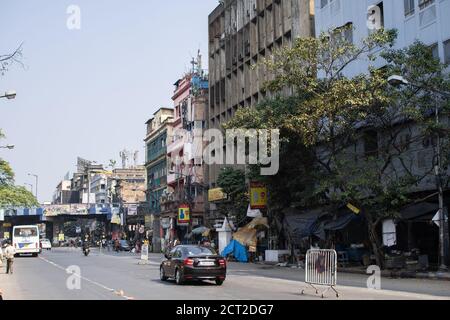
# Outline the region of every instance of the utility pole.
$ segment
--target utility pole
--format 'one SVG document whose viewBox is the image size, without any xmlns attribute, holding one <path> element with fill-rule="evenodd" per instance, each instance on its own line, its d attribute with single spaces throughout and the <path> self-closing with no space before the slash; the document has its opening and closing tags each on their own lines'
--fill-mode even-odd
<svg viewBox="0 0 450 320">
<path fill-rule="evenodd" d="M 435 168 L 436 181 L 438 189 L 439 215 L 439 252 L 440 262 L 439 271 L 448 271 L 448 268 L 446 264 L 446 238 L 445 231 L 446 229 L 445 224 L 446 222 L 444 208 L 444 193 L 442 184 L 441 173 L 442 168 L 441 149 L 441 141 L 440 134 L 438 131 L 437 136 L 437 144 L 436 148 L 437 164 Z M 439 129 L 440 119 L 439 115 L 440 105 L 438 97 L 436 97 L 435 100 L 435 112 L 436 124 Z"/>
</svg>

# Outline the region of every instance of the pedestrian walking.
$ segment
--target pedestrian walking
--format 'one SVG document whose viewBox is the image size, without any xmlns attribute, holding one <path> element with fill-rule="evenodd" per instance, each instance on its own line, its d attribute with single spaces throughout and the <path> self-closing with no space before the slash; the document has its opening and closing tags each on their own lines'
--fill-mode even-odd
<svg viewBox="0 0 450 320">
<path fill-rule="evenodd" d="M 12 246 L 10 241 L 8 241 L 7 245 L 4 252 L 5 257 L 7 261 L 7 268 L 6 273 L 9 274 L 13 274 L 13 267 L 14 259 L 16 252 L 15 248 Z"/>
<path fill-rule="evenodd" d="M 3 247 L 0 242 L 0 269 L 3 265 L 3 258 L 4 260 L 3 251 Z"/>
</svg>

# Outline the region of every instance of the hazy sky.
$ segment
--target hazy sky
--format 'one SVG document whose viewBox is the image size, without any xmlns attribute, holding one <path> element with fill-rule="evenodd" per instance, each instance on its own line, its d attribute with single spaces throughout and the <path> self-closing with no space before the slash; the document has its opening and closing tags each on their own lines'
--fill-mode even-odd
<svg viewBox="0 0 450 320">
<path fill-rule="evenodd" d="M 203 62 L 207 62 L 208 15 L 219 3 L 215 0 L 129 0 L 37 0 L 0 0 L 0 54 L 10 53 L 23 41 L 24 67 L 16 65 L 0 79 L 0 93 L 13 88 L 17 93 L 16 100 L 0 99 L 0 126 L 6 133 L 8 139 L 0 141 L 0 145 L 15 144 L 15 150 L 0 149 L 0 156 L 11 162 L 16 174 L 16 184 L 34 183 L 34 179 L 26 174 L 33 173 L 39 175 L 39 201 L 50 201 L 57 184 L 69 170 L 74 173 L 77 155 L 107 165 L 112 158 L 119 162 L 119 152 L 125 148 L 140 151 L 139 159 L 142 163 L 145 157 L 143 140 L 146 130 L 145 123 L 159 107 L 170 106 L 174 83 L 190 66 L 189 62 L 200 47 L 203 54 Z M 66 25 L 69 15 L 66 11 L 71 4 L 78 5 L 81 10 L 81 30 L 69 30 Z"/>
</svg>

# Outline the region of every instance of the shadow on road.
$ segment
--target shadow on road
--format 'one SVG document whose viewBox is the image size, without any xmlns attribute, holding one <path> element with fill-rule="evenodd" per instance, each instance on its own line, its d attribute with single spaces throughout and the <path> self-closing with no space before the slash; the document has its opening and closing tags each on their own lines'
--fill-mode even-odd
<svg viewBox="0 0 450 320">
<path fill-rule="evenodd" d="M 187 281 L 182 285 L 179 287 L 185 287 L 189 286 L 196 287 L 215 287 L 217 286 L 215 283 L 203 281 Z M 167 286 L 178 286 L 175 282 L 175 280 L 172 280 L 162 281 L 158 279 L 152 279 L 149 281 L 153 282 L 166 285 Z"/>
</svg>

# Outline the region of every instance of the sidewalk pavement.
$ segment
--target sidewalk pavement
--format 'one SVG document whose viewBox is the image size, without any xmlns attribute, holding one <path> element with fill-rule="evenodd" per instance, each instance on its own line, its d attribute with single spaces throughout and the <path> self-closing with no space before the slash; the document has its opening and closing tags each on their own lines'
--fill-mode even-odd
<svg viewBox="0 0 450 320">
<path fill-rule="evenodd" d="M 403 270 L 381 270 L 381 276 L 385 278 L 403 278 L 426 279 L 439 280 L 446 281 L 450 281 L 450 272 L 418 272 Z M 343 273 L 357 274 L 368 275 L 367 268 L 363 267 L 347 267 L 343 268 L 338 266 L 338 272 Z M 280 264 L 272 263 L 260 262 L 255 264 L 259 265 L 270 266 L 281 268 L 294 268 L 303 269 L 303 267 L 300 267 L 295 264 Z"/>
</svg>

